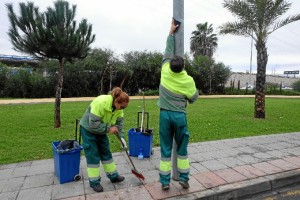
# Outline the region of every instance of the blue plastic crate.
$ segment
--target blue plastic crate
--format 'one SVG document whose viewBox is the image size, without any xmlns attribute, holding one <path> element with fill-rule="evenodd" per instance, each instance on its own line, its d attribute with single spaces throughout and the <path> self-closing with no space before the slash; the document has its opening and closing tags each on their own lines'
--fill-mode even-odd
<svg viewBox="0 0 300 200">
<path fill-rule="evenodd" d="M 129 147 L 129 155 L 132 156 L 137 157 L 141 152 L 143 155 L 143 157 L 150 157 L 152 149 L 153 135 L 154 134 L 149 135 L 145 135 L 142 133 L 135 130 L 137 129 L 133 128 L 128 131 Z"/>
<path fill-rule="evenodd" d="M 61 184 L 74 181 L 75 177 L 79 175 L 80 163 L 80 155 L 82 148 L 78 148 L 66 153 L 62 154 L 58 153 L 56 149 L 60 141 L 56 142 L 53 142 L 52 145 L 54 157 L 54 168 L 55 174 L 57 177 L 60 183 Z"/>
</svg>

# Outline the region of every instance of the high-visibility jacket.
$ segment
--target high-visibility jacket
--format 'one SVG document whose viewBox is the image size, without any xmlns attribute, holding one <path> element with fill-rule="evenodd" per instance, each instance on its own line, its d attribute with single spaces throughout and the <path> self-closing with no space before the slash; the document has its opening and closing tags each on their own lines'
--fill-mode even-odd
<svg viewBox="0 0 300 200">
<path fill-rule="evenodd" d="M 184 70 L 179 73 L 173 72 L 170 67 L 170 61 L 173 56 L 174 52 L 174 36 L 169 35 L 167 39 L 167 43 L 163 62 L 161 72 L 161 79 L 159 89 L 159 97 L 158 106 L 161 108 L 166 110 L 182 112 L 186 113 L 187 102 L 192 103 L 198 98 L 198 92 L 194 81 L 192 77 L 188 75 L 186 71 Z"/>
<path fill-rule="evenodd" d="M 124 121 L 123 117 L 124 115 L 123 110 L 113 110 L 112 106 L 113 104 L 113 97 L 110 95 L 100 95 L 93 100 L 80 121 L 80 125 L 86 129 L 88 131 L 95 134 L 107 134 L 109 130 L 109 129 L 112 125 L 116 125 L 118 127 L 119 133 L 122 133 L 122 130 Z"/>
</svg>

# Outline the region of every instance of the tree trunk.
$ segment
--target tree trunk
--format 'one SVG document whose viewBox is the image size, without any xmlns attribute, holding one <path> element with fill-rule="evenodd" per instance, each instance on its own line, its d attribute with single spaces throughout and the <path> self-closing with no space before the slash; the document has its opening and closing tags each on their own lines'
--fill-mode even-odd
<svg viewBox="0 0 300 200">
<path fill-rule="evenodd" d="M 264 41 L 258 40 L 256 44 L 257 54 L 257 66 L 256 85 L 255 104 L 254 117 L 264 119 L 265 117 L 265 92 L 266 72 L 266 66 L 268 61 L 268 57 L 266 45 Z"/>
<path fill-rule="evenodd" d="M 60 68 L 59 69 L 58 79 L 56 87 L 56 91 L 55 106 L 54 123 L 54 128 L 59 128 L 61 124 L 60 115 L 60 111 L 61 97 L 63 81 L 64 67 L 64 63 L 65 59 L 63 58 L 61 59 L 59 59 Z"/>
<path fill-rule="evenodd" d="M 120 88 L 123 89 L 123 86 L 128 76 L 129 75 L 125 75 L 125 76 L 122 80 L 121 85 L 120 83 Z"/>
</svg>

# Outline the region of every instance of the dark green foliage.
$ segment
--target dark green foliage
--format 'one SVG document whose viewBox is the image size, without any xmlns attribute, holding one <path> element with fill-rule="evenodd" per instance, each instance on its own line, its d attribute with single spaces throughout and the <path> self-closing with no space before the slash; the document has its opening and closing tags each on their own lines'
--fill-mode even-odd
<svg viewBox="0 0 300 200">
<path fill-rule="evenodd" d="M 202 92 L 206 94 L 209 93 L 209 94 L 216 93 L 224 93 L 224 88 L 226 83 L 230 76 L 231 71 L 229 67 L 226 66 L 222 63 L 217 63 L 212 59 L 206 56 L 200 56 L 202 55 L 195 57 L 193 63 L 193 67 L 195 71 L 193 74 L 194 79 L 196 83 L 197 88 L 202 90 Z"/>
<path fill-rule="evenodd" d="M 161 53 L 155 52 L 154 53 L 150 52 L 142 51 L 144 52 L 140 52 L 134 51 L 136 52 L 131 52 L 123 54 L 124 64 L 127 69 L 131 71 L 130 77 L 129 77 L 124 85 L 124 89 L 131 95 L 133 95 L 139 92 L 139 90 L 153 90 L 158 89 L 160 80 L 160 76 L 161 64 L 163 56 Z"/>
<path fill-rule="evenodd" d="M 294 86 L 292 86 L 294 90 L 300 92 L 300 80 L 298 81 L 297 81 L 292 85 Z"/>
</svg>

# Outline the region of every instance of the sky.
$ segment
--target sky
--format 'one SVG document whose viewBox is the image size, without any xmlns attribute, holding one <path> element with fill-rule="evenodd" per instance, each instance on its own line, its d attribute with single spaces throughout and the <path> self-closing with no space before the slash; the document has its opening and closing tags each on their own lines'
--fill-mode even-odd
<svg viewBox="0 0 300 200">
<path fill-rule="evenodd" d="M 120 55 L 126 52 L 133 51 L 154 51 L 163 52 L 168 34 L 173 13 L 173 0 L 69 0 L 70 5 L 77 5 L 77 12 L 75 20 L 79 22 L 84 18 L 93 26 L 93 32 L 96 36 L 96 41 L 90 46 L 93 48 L 108 48 Z M 252 68 L 252 72 L 256 74 L 256 49 L 250 38 L 240 36 L 224 35 L 219 35 L 219 26 L 227 22 L 235 21 L 234 17 L 227 9 L 223 8 L 223 0 L 186 0 L 184 3 L 184 51 L 190 53 L 189 49 L 191 34 L 196 28 L 197 24 L 206 22 L 213 25 L 214 31 L 217 35 L 218 39 L 218 48 L 214 55 L 216 62 L 221 62 L 230 67 L 233 72 L 249 72 Z M 281 28 L 271 34 L 268 39 L 267 46 L 269 55 L 267 69 L 267 74 L 283 75 L 283 71 L 289 71 L 300 70 L 300 21 L 297 21 Z M 13 3 L 15 12 L 19 15 L 19 2 L 27 2 L 18 0 L 1 0 L 0 9 L 0 54 L 9 55 L 26 55 L 14 50 L 7 34 L 10 25 L 7 15 L 6 3 Z M 286 16 L 300 13 L 300 0 L 287 0 L 293 4 L 281 19 L 285 18 Z M 53 0 L 31 0 L 43 13 L 48 6 L 53 7 Z"/>
</svg>

